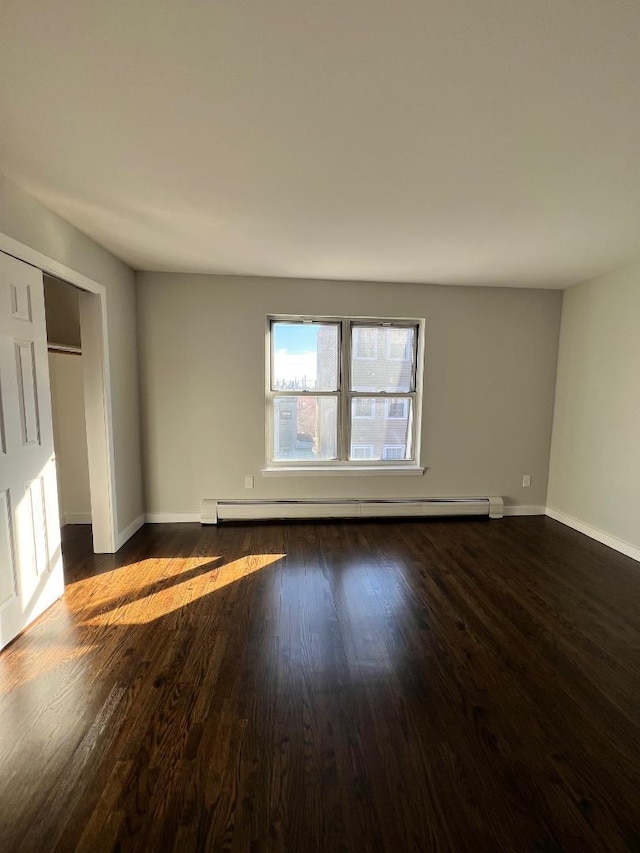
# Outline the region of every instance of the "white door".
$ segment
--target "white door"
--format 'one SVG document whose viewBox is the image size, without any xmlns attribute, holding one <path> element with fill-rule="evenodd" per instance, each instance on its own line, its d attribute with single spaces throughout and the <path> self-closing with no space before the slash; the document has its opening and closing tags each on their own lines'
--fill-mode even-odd
<svg viewBox="0 0 640 853">
<path fill-rule="evenodd" d="M 38 270 L 0 252 L 0 649 L 4 646 L 57 599 L 64 590 L 54 453 L 42 273 Z"/>
</svg>

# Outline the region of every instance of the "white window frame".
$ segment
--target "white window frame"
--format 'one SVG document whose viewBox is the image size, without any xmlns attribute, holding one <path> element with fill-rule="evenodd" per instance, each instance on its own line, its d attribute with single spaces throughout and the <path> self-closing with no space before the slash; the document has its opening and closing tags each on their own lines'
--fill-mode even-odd
<svg viewBox="0 0 640 853">
<path fill-rule="evenodd" d="M 425 341 L 425 318 L 390 318 L 283 315 L 266 316 L 265 351 L 266 366 L 265 371 L 266 422 L 265 439 L 266 463 L 262 471 L 265 476 L 315 473 L 319 475 L 400 473 L 411 474 L 423 474 L 425 469 L 420 465 L 420 447 Z M 292 323 L 334 323 L 340 325 L 338 361 L 338 388 L 336 392 L 303 391 L 299 390 L 284 391 L 271 388 L 271 372 L 273 361 L 273 344 L 272 325 L 277 322 Z M 273 430 L 274 398 L 283 396 L 323 396 L 338 397 L 338 413 L 337 458 L 329 460 L 288 459 L 280 460 L 273 459 Z M 352 332 L 358 325 L 411 327 L 415 328 L 413 368 L 409 392 L 351 391 Z M 407 444 L 411 449 L 410 458 L 401 460 L 370 459 L 360 460 L 349 459 L 351 442 L 352 400 L 355 396 L 385 400 L 385 416 L 388 409 L 388 399 L 406 399 L 405 413 L 411 412 L 411 419 L 408 427 Z"/>
</svg>

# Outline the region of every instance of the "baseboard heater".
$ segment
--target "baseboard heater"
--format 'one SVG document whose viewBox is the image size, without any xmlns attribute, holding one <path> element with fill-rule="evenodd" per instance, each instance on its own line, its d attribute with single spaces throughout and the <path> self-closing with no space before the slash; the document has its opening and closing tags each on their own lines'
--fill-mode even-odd
<svg viewBox="0 0 640 853">
<path fill-rule="evenodd" d="M 408 517 L 467 516 L 482 516 L 500 519 L 503 515 L 503 497 L 398 499 L 370 500 L 220 500 L 206 499 L 201 502 L 201 524 L 215 524 L 225 521 L 248 520 L 332 519 Z"/>
</svg>

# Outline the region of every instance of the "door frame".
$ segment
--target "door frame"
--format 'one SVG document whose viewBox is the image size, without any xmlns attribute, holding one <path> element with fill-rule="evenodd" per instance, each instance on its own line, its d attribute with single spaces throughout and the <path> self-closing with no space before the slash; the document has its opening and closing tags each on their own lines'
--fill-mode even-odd
<svg viewBox="0 0 640 853">
<path fill-rule="evenodd" d="M 0 232 L 0 251 L 81 289 L 79 295 L 84 384 L 93 540 L 94 553 L 114 553 L 117 549 L 118 532 L 115 505 L 115 467 L 107 315 L 106 288 L 102 284 L 75 270 Z"/>
</svg>

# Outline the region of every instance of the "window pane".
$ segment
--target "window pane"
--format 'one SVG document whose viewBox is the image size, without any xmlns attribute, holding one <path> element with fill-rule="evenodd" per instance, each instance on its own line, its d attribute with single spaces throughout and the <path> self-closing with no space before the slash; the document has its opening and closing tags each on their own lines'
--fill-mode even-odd
<svg viewBox="0 0 640 853">
<path fill-rule="evenodd" d="M 363 398 L 353 398 L 352 406 L 353 418 L 373 418 L 375 413 L 375 398 Z"/>
<path fill-rule="evenodd" d="M 408 398 L 387 398 L 385 401 L 385 415 L 387 419 L 406 419 L 408 412 Z"/>
<path fill-rule="evenodd" d="M 412 459 L 411 437 L 412 433 L 412 399 L 407 397 L 397 398 L 353 397 L 351 405 L 352 413 L 350 459 L 397 460 Z M 372 413 L 365 418 L 355 413 L 365 410 Z M 365 457 L 363 449 L 369 448 Z"/>
<path fill-rule="evenodd" d="M 383 333 L 386 340 L 386 354 L 388 359 L 408 361 L 412 359 L 413 342 L 415 334 L 415 328 L 393 328 L 383 328 Z"/>
<path fill-rule="evenodd" d="M 353 339 L 352 348 L 353 356 L 354 360 L 365 359 L 369 360 L 377 358 L 377 343 L 378 339 L 377 332 L 377 327 L 355 326 L 353 329 Z"/>
<path fill-rule="evenodd" d="M 282 396 L 274 398 L 273 423 L 273 438 L 274 460 L 331 460 L 337 458 L 337 422 L 338 402 L 337 397 L 306 396 Z"/>
<path fill-rule="evenodd" d="M 414 391 L 416 327 L 372 326 L 352 325 L 351 387 L 353 391 L 405 392 Z"/>
<path fill-rule="evenodd" d="M 405 458 L 406 449 L 404 445 L 385 445 L 383 448 L 382 458 L 388 460 L 401 460 Z"/>
<path fill-rule="evenodd" d="M 272 322 L 272 363 L 271 386 L 273 390 L 338 391 L 339 337 L 339 325 L 326 323 Z"/>
<path fill-rule="evenodd" d="M 352 459 L 372 459 L 374 451 L 373 445 L 352 445 Z"/>
</svg>

